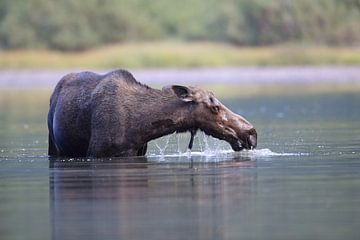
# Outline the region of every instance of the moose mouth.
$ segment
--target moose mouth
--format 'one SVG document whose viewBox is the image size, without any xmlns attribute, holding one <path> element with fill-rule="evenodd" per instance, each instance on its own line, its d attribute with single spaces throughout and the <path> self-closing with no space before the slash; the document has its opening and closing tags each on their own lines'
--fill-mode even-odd
<svg viewBox="0 0 360 240">
<path fill-rule="evenodd" d="M 236 141 L 232 143 L 230 143 L 231 146 L 234 151 L 241 151 L 245 149 L 249 150 L 254 148 L 252 147 L 254 146 L 250 146 L 246 144 L 244 144 L 239 140 L 237 141 Z"/>
<path fill-rule="evenodd" d="M 245 149 L 250 150 L 255 149 L 257 144 L 257 136 L 255 131 L 254 133 L 247 136 L 243 138 L 240 138 L 234 141 L 231 141 L 230 144 L 233 150 L 236 151 L 241 151 Z"/>
<path fill-rule="evenodd" d="M 209 133 L 209 131 L 204 131 L 206 135 L 210 135 L 218 139 L 227 141 L 228 142 L 234 151 L 241 151 L 245 149 L 250 150 L 255 149 L 257 145 L 257 134 L 255 129 L 251 129 L 248 133 L 240 136 L 235 137 L 233 133 L 230 138 L 222 135 L 218 135 L 213 133 Z M 190 140 L 189 149 L 191 145 L 192 148 L 192 141 L 194 140 Z M 191 138 L 193 139 L 193 134 Z"/>
</svg>

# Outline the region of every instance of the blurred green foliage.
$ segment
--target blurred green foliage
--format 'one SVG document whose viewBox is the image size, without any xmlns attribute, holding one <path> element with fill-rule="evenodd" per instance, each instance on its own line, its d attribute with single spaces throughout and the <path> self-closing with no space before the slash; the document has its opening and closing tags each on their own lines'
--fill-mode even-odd
<svg viewBox="0 0 360 240">
<path fill-rule="evenodd" d="M 360 0 L 354 0 L 203 0 L 102 0 L 0 0 L 0 48 L 7 49 L 42 48 L 70 51 L 75 50 L 83 50 L 106 44 L 118 42 L 158 40 L 166 39 L 195 40 L 223 42 L 239 45 L 255 46 L 288 43 L 303 43 L 333 45 L 358 45 L 360 41 Z"/>
</svg>

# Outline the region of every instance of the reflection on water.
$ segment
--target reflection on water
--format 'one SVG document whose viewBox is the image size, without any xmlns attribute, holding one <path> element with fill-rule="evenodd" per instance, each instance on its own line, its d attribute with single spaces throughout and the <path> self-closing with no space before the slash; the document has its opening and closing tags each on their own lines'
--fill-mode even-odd
<svg viewBox="0 0 360 240">
<path fill-rule="evenodd" d="M 145 158 L 135 159 L 114 159 L 110 161 L 64 161 L 52 162 L 50 166 L 50 211 L 53 239 L 67 239 L 71 238 L 82 239 L 160 239 L 164 238 L 177 239 L 295 239 L 352 239 L 359 235 L 360 213 L 358 206 L 360 202 L 360 164 L 358 160 L 318 160 L 285 157 L 273 161 L 254 161 L 241 158 L 219 163 L 148 163 Z"/>
<path fill-rule="evenodd" d="M 85 163 L 75 166 L 71 164 L 70 169 L 67 163 L 53 163 L 50 178 L 51 215 L 53 231 L 53 239 L 114 239 L 161 239 L 165 238 L 174 239 L 222 239 L 226 233 L 225 219 L 228 214 L 223 210 L 230 211 L 227 206 L 235 197 L 229 197 L 229 193 L 236 191 L 236 201 L 248 202 L 252 189 L 251 185 L 256 183 L 256 175 L 245 169 L 252 166 L 256 162 L 234 162 L 230 165 L 205 164 L 200 166 L 192 166 L 188 164 L 175 165 L 161 164 L 150 164 L 136 158 L 134 163 Z M 244 170 L 234 174 L 232 168 L 244 168 Z"/>
<path fill-rule="evenodd" d="M 360 145 L 360 94 L 346 94 L 311 96 L 273 97 L 260 97 L 245 99 L 224 99 L 227 106 L 251 120 L 259 132 L 259 145 L 257 150 L 233 153 L 227 144 L 199 134 L 195 140 L 194 151 L 190 154 L 185 151 L 190 135 L 172 135 L 150 143 L 148 156 L 143 158 L 81 159 L 49 159 L 46 155 L 47 134 L 45 121 L 49 93 L 37 94 L 37 98 L 31 99 L 31 93 L 22 93 L 0 98 L 0 239 L 222 239 L 357 239 L 360 234 Z"/>
</svg>

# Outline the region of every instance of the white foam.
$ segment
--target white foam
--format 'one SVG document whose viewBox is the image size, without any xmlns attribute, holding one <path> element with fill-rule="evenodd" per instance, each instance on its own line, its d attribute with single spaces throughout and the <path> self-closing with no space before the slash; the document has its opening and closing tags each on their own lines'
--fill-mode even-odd
<svg viewBox="0 0 360 240">
<path fill-rule="evenodd" d="M 159 158 L 163 160 L 161 161 L 166 161 L 166 158 L 181 158 L 185 157 L 189 158 L 194 157 L 205 157 L 208 161 L 212 159 L 215 161 L 219 161 L 223 156 L 224 160 L 229 158 L 224 156 L 234 156 L 254 158 L 260 157 L 262 158 L 278 156 L 303 156 L 310 155 L 307 153 L 290 153 L 284 152 L 282 153 L 274 152 L 267 148 L 263 148 L 265 149 L 245 150 L 239 152 L 235 152 L 230 149 L 216 150 L 207 149 L 204 151 L 188 151 L 180 153 L 168 154 L 151 154 L 147 157 L 154 158 Z"/>
<path fill-rule="evenodd" d="M 293 153 L 281 152 L 283 153 L 274 152 L 267 148 L 262 149 L 246 150 L 239 152 L 240 155 L 246 156 L 263 157 L 282 156 L 303 156 L 310 155 L 307 153 Z"/>
</svg>

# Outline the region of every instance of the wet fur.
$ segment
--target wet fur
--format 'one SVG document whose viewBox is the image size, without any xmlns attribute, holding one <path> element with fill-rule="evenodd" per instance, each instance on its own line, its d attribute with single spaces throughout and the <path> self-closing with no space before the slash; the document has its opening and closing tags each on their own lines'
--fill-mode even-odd
<svg viewBox="0 0 360 240">
<path fill-rule="evenodd" d="M 145 155 L 148 141 L 176 132 L 183 132 L 190 131 L 191 136 L 188 148 L 192 148 L 194 137 L 198 129 L 214 137 L 227 141 L 236 152 L 245 148 L 250 149 L 256 146 L 257 133 L 255 129 L 247 120 L 232 112 L 219 102 L 211 92 L 195 87 L 188 87 L 175 85 L 167 86 L 160 90 L 151 88 L 138 82 L 130 73 L 124 70 L 117 70 L 104 75 L 87 72 L 69 74 L 60 80 L 51 96 L 48 117 L 49 141 L 49 156 L 82 157 L 139 156 Z"/>
<path fill-rule="evenodd" d="M 188 106 L 171 93 L 151 88 L 136 81 L 130 73 L 124 70 L 119 70 L 103 75 L 87 72 L 67 75 L 58 83 L 50 100 L 50 108 L 48 116 L 49 140 L 49 156 L 56 156 L 79 157 L 90 156 L 99 157 L 144 155 L 146 151 L 146 143 L 151 140 L 176 131 L 182 132 L 187 130 L 192 123 L 184 121 Z"/>
</svg>

